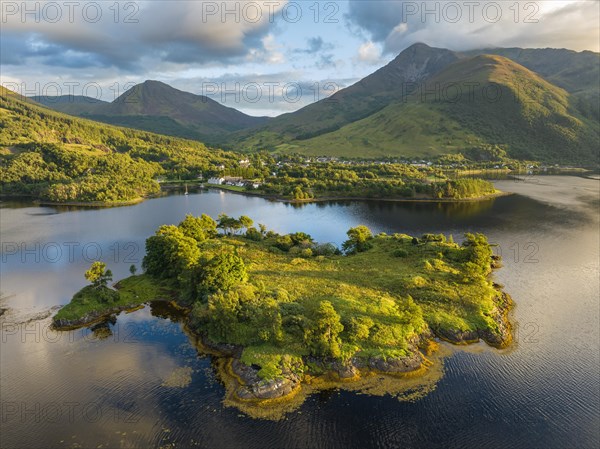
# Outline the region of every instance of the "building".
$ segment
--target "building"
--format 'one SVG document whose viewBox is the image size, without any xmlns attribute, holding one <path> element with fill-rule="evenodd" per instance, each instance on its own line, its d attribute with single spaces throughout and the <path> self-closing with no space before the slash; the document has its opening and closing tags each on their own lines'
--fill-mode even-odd
<svg viewBox="0 0 600 449">
<path fill-rule="evenodd" d="M 224 183 L 225 179 L 221 177 L 217 178 L 209 178 L 208 181 L 209 184 L 213 184 L 220 185 Z"/>
</svg>

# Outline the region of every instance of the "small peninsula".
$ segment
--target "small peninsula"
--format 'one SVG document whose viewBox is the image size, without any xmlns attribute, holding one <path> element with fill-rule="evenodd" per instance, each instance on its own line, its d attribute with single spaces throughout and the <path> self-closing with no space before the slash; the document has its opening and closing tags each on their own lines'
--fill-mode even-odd
<svg viewBox="0 0 600 449">
<path fill-rule="evenodd" d="M 302 231 L 281 236 L 245 216 L 237 218 L 221 215 L 216 220 L 206 215 L 199 217 L 189 215 L 178 225 L 163 225 L 146 242 L 146 255 L 143 262 L 144 272 L 122 280 L 112 289 L 106 285 L 111 273 L 101 262 L 95 262 L 85 276 L 93 283 L 82 290 L 54 316 L 54 327 L 64 329 L 86 325 L 122 310 L 131 309 L 153 300 L 167 300 L 186 310 L 186 330 L 204 351 L 220 356 L 220 371 L 230 377 L 227 387 L 231 398 L 241 404 L 266 404 L 291 398 L 317 377 L 332 382 L 357 382 L 375 372 L 401 376 L 424 373 L 433 363 L 428 359 L 438 346 L 436 338 L 461 345 L 483 340 L 491 346 L 501 348 L 511 344 L 511 326 L 507 316 L 512 304 L 511 297 L 490 279 L 491 270 L 501 265 L 483 234 L 466 234 L 460 245 L 450 236 L 431 234 L 415 237 L 404 234 L 374 234 L 364 225 L 351 228 L 341 249 L 332 244 L 319 244 Z"/>
</svg>

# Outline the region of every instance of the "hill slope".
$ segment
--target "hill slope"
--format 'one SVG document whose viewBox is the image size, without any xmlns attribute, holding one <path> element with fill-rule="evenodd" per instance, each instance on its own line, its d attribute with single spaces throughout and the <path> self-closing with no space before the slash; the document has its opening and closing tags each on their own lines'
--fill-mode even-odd
<svg viewBox="0 0 600 449">
<path fill-rule="evenodd" d="M 60 96 L 34 96 L 28 98 L 48 108 L 71 115 L 80 115 L 91 112 L 100 105 L 109 103 L 92 97 L 73 95 L 62 95 Z"/>
<path fill-rule="evenodd" d="M 572 95 L 571 103 L 575 106 L 582 115 L 596 120 L 600 120 L 600 54 L 589 51 L 576 52 L 568 49 L 551 49 L 492 48 L 492 49 L 477 50 L 467 53 L 471 55 L 492 54 L 506 57 L 537 73 L 548 81 L 564 89 Z"/>
<path fill-rule="evenodd" d="M 384 108 L 392 101 L 406 96 L 406 89 L 401 88 L 409 83 L 419 83 L 437 73 L 450 63 L 457 61 L 460 56 L 449 50 L 430 47 L 424 44 L 415 44 L 402 52 L 387 65 L 353 85 L 341 90 L 329 97 L 307 106 L 295 112 L 281 115 L 271 120 L 264 126 L 240 132 L 230 138 L 229 142 L 242 142 L 246 148 L 259 149 L 290 141 L 307 139 L 334 131 L 348 124 L 364 118 Z"/>
<path fill-rule="evenodd" d="M 375 114 L 313 139 L 298 140 L 278 146 L 281 151 L 350 156 L 380 156 L 393 155 L 416 156 L 458 152 L 485 145 L 502 145 L 511 157 L 573 163 L 598 163 L 598 123 L 584 117 L 572 106 L 568 92 L 551 84 L 524 67 L 506 58 L 495 56 L 483 55 L 458 60 L 422 84 L 418 90 L 404 100 L 396 100 Z"/>
<path fill-rule="evenodd" d="M 88 120 L 68 116 L 46 108 L 0 86 L 0 184 L 3 193 L 18 193 L 55 201 L 99 201 L 103 202 L 128 201 L 157 191 L 158 187 L 154 179 L 158 175 L 171 177 L 196 178 L 199 173 L 214 170 L 221 164 L 234 165 L 237 158 L 234 153 L 210 150 L 198 142 L 168 137 L 141 131 L 104 125 Z"/>
<path fill-rule="evenodd" d="M 71 101 L 51 101 L 47 98 L 35 97 L 49 107 L 59 111 L 107 123 L 155 132 L 163 134 L 206 141 L 214 141 L 217 136 L 264 123 L 268 118 L 249 116 L 233 108 L 226 107 L 207 97 L 181 91 L 159 81 L 146 81 L 131 88 L 111 103 L 84 101 L 81 96 Z"/>
</svg>

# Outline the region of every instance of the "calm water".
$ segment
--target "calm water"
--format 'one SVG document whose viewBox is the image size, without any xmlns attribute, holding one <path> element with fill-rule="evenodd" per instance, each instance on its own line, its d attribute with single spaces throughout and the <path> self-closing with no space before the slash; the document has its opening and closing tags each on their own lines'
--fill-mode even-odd
<svg viewBox="0 0 600 449">
<path fill-rule="evenodd" d="M 426 447 L 596 447 L 600 446 L 599 225 L 599 181 L 574 177 L 539 177 L 526 182 L 498 181 L 497 187 L 518 194 L 479 204 L 423 204 L 376 202 L 347 202 L 296 206 L 214 191 L 155 199 L 132 207 L 95 210 L 61 209 L 6 202 L 0 208 L 2 249 L 1 306 L 9 309 L 3 317 L 0 362 L 2 408 L 0 446 L 4 448 L 101 447 L 313 448 Z M 454 349 L 444 363 L 444 374 L 433 392 L 413 403 L 334 390 L 314 395 L 282 421 L 253 420 L 221 403 L 224 392 L 209 357 L 197 354 L 175 317 L 155 306 L 119 316 L 116 325 L 106 329 L 53 333 L 48 330 L 50 318 L 41 318 L 51 307 L 67 303 L 74 292 L 86 283 L 82 273 L 97 256 L 107 263 L 118 279 L 127 275 L 130 264 L 141 264 L 144 240 L 162 223 L 177 223 L 187 214 L 216 214 L 248 215 L 280 232 L 304 230 L 320 241 L 340 243 L 349 227 L 365 223 L 375 231 L 415 233 L 442 232 L 458 237 L 468 231 L 485 232 L 503 254 L 505 267 L 494 275 L 517 302 L 513 317 L 517 325 L 516 345 L 502 352 L 480 345 Z M 183 373 L 178 382 L 172 383 L 174 373 Z"/>
</svg>

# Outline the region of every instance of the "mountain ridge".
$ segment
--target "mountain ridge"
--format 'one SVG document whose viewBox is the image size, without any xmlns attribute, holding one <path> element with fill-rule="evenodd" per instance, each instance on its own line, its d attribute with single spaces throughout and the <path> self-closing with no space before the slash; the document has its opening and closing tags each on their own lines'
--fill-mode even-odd
<svg viewBox="0 0 600 449">
<path fill-rule="evenodd" d="M 600 53 L 557 49 L 497 48 L 459 52 L 418 43 L 404 50 L 387 64 L 366 77 L 326 98 L 295 111 L 272 118 L 253 118 L 210 99 L 173 88 L 159 81 L 148 80 L 135 86 L 112 103 L 93 106 L 93 112 L 80 115 L 95 120 L 203 141 L 229 149 L 249 151 L 261 150 L 355 157 L 430 155 L 461 152 L 478 145 L 505 145 L 507 153 L 516 157 L 537 157 L 541 160 L 567 162 L 572 155 L 577 161 L 591 157 L 597 163 L 589 146 L 597 143 L 600 108 Z M 525 104 L 498 103 L 495 109 L 481 102 L 468 105 L 462 102 L 453 109 L 447 104 L 415 103 L 414 92 L 433 80 L 448 84 L 476 80 L 477 76 L 487 87 L 498 81 L 506 95 L 518 96 L 518 83 L 535 89 L 534 96 L 524 95 L 531 103 L 541 102 L 536 110 Z M 541 146 L 531 138 L 533 116 L 538 130 L 545 129 L 539 121 L 541 116 L 548 122 L 547 131 L 537 134 L 542 140 L 551 135 L 570 136 L 563 144 L 570 150 L 562 154 L 550 141 Z M 478 61 L 497 65 L 490 79 L 478 65 Z M 456 68 L 476 70 L 467 81 Z M 467 116 L 483 126 L 479 128 L 465 120 Z M 554 98 L 550 104 L 543 103 L 546 98 Z M 524 142 L 535 147 L 526 150 Z M 507 128 L 503 122 L 513 124 Z"/>
</svg>

